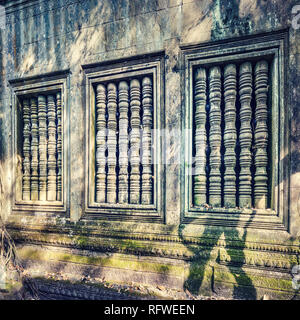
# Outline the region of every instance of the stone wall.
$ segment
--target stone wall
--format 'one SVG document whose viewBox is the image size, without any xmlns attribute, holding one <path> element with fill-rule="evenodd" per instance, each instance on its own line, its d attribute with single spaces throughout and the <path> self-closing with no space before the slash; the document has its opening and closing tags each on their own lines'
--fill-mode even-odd
<svg viewBox="0 0 300 320">
<path fill-rule="evenodd" d="M 46 270 L 78 282 L 87 272 L 92 278 L 118 282 L 159 283 L 175 289 L 187 288 L 192 293 L 215 293 L 232 297 L 259 298 L 265 293 L 277 298 L 296 298 L 297 292 L 292 286 L 292 266 L 300 264 L 300 168 L 299 147 L 300 143 L 299 80 L 300 31 L 292 27 L 292 9 L 298 1 L 236 0 L 232 1 L 162 0 L 137 1 L 117 0 L 112 1 L 38 0 L 10 0 L 0 2 L 6 9 L 6 28 L 1 30 L 1 86 L 0 95 L 1 129 L 1 157 L 3 192 L 1 213 L 18 245 L 20 254 L 33 277 L 42 277 Z M 266 49 L 278 48 L 280 57 L 280 81 L 278 85 L 281 103 L 273 129 L 279 128 L 278 143 L 281 147 L 274 166 L 278 165 L 281 171 L 277 187 L 280 205 L 270 214 L 255 212 L 201 210 L 205 214 L 187 215 L 185 203 L 186 189 L 184 160 L 186 147 L 184 139 L 171 138 L 165 162 L 159 169 L 157 190 L 155 195 L 159 200 L 155 210 L 136 214 L 134 209 L 119 213 L 118 209 L 102 210 L 101 206 L 91 206 L 88 197 L 91 186 L 88 177 L 93 169 L 89 164 L 90 101 L 87 97 L 89 75 L 98 72 L 101 76 L 119 68 L 124 74 L 139 65 L 146 69 L 154 61 L 159 61 L 159 111 L 158 122 L 161 129 L 183 131 L 187 114 L 187 64 L 193 56 L 214 49 L 221 60 L 225 51 L 240 47 L 257 52 L 262 50 L 260 44 L 278 40 Z M 16 196 L 20 178 L 16 169 L 23 163 L 19 158 L 18 129 L 17 95 L 32 94 L 41 83 L 52 90 L 52 85 L 63 90 L 65 99 L 64 134 L 64 194 L 62 202 L 52 206 L 39 204 L 19 204 Z M 165 150 L 164 139 L 157 146 Z"/>
</svg>

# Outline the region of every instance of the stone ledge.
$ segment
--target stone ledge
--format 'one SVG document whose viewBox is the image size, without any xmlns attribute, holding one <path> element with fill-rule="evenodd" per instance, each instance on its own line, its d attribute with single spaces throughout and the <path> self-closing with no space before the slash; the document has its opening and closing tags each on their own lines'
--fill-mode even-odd
<svg viewBox="0 0 300 320">
<path fill-rule="evenodd" d="M 229 299 L 259 299 L 265 294 L 275 299 L 298 299 L 297 292 L 292 287 L 292 279 L 291 275 L 281 270 L 272 270 L 253 268 L 243 265 L 222 265 L 211 257 L 204 260 L 200 258 L 189 261 L 184 260 L 142 256 L 137 257 L 129 254 L 108 254 L 92 252 L 87 250 L 81 250 L 47 246 L 42 247 L 28 244 L 18 245 L 18 251 L 27 276 L 37 278 L 74 283 L 79 283 L 83 290 L 85 285 L 90 284 L 98 286 L 111 283 L 115 286 L 126 286 L 130 285 L 137 286 L 147 286 L 162 287 L 183 292 L 186 290 L 194 295 L 217 296 L 223 296 Z M 55 295 L 64 295 L 58 285 L 56 289 L 42 288 L 42 291 Z M 84 299 L 92 299 L 84 293 L 79 298 Z M 66 299 L 79 297 L 67 295 Z M 93 294 L 96 300 L 98 295 Z"/>
</svg>

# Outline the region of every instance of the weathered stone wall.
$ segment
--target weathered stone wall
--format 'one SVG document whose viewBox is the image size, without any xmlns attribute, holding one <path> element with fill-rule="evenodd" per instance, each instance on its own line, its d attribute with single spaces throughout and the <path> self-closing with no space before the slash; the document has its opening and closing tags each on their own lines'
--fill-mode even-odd
<svg viewBox="0 0 300 320">
<path fill-rule="evenodd" d="M 114 280 L 117 274 L 124 274 L 117 280 L 127 282 L 131 279 L 147 283 L 163 282 L 168 286 L 178 288 L 185 286 L 194 292 L 212 290 L 237 297 L 249 292 L 251 298 L 259 298 L 264 291 L 274 296 L 293 297 L 296 291 L 292 288 L 291 266 L 300 264 L 300 157 L 299 153 L 300 139 L 299 85 L 300 31 L 290 27 L 293 18 L 292 9 L 298 1 L 240 0 L 156 0 L 142 1 L 116 0 L 112 1 L 38 0 L 27 1 L 13 0 L 0 2 L 6 7 L 6 28 L 1 30 L 0 75 L 0 110 L 1 114 L 0 149 L 3 185 L 2 214 L 8 222 L 15 239 L 20 241 L 20 253 L 35 276 L 41 276 L 46 268 L 68 274 L 68 264 L 81 264 L 83 273 L 87 264 L 96 279 L 102 274 L 107 280 Z M 183 113 L 184 70 L 181 46 L 231 39 L 258 34 L 274 32 L 288 28 L 288 44 L 285 62 L 287 66 L 285 95 L 288 129 L 285 136 L 288 148 L 282 161 L 290 173 L 289 186 L 283 193 L 289 204 L 287 228 L 283 231 L 258 226 L 250 228 L 239 224 L 228 226 L 206 226 L 205 223 L 180 225 L 182 212 L 181 169 L 179 163 L 165 165 L 164 212 L 164 222 L 154 223 L 141 220 L 119 222 L 109 221 L 104 218 L 90 219 L 85 216 L 85 184 L 86 112 L 85 87 L 83 65 L 110 61 L 163 51 L 164 57 L 164 81 L 165 129 L 182 129 Z M 68 83 L 69 107 L 68 119 L 70 127 L 67 182 L 69 187 L 65 214 L 25 212 L 12 212 L 14 183 L 12 154 L 14 146 L 12 113 L 14 108 L 10 80 L 27 78 L 67 69 L 71 70 Z M 171 153 L 166 156 L 170 159 L 180 158 L 182 146 L 179 139 L 171 142 Z M 136 259 L 134 255 L 148 256 L 147 261 Z M 40 249 L 40 244 L 48 244 L 46 252 Z M 35 247 L 26 247 L 25 240 Z M 59 267 L 54 267 L 55 261 L 59 263 Z M 107 253 L 107 259 L 101 253 Z"/>
</svg>

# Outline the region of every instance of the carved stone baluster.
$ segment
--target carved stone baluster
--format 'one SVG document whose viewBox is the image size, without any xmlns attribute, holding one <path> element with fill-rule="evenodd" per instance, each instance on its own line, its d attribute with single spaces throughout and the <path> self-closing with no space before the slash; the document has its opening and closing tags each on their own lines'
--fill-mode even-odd
<svg viewBox="0 0 300 320">
<path fill-rule="evenodd" d="M 46 107 L 46 98 L 42 95 L 38 95 L 38 107 L 39 137 L 39 200 L 45 201 L 47 197 L 47 165 L 47 127 L 46 118 L 47 114 Z"/>
<path fill-rule="evenodd" d="M 239 136 L 241 150 L 240 155 L 240 163 L 239 186 L 239 207 L 251 207 L 251 196 L 252 192 L 251 187 L 251 183 L 252 179 L 250 170 L 251 166 L 252 158 L 250 148 L 251 148 L 252 140 L 251 120 L 252 114 L 251 104 L 252 90 L 252 68 L 251 63 L 247 62 L 241 65 L 239 73 L 240 76 L 239 81 L 239 91 L 241 107 L 240 110 L 240 120 L 241 124 Z"/>
<path fill-rule="evenodd" d="M 235 151 L 237 135 L 236 130 L 236 104 L 235 106 L 237 90 L 236 69 L 236 65 L 230 64 L 224 67 L 224 88 L 225 110 L 224 119 L 225 117 L 224 144 L 225 148 L 224 161 L 225 166 L 224 181 L 224 207 L 236 207 L 236 175 L 235 171 L 236 161 L 236 156 Z"/>
<path fill-rule="evenodd" d="M 196 70 L 195 79 L 195 90 L 194 94 L 195 108 L 195 161 L 194 190 L 194 206 L 203 205 L 207 203 L 206 192 L 207 194 L 206 185 L 206 149 L 207 145 L 206 128 L 206 75 L 206 71 L 203 67 Z"/>
<path fill-rule="evenodd" d="M 209 204 L 215 207 L 221 207 L 221 175 L 220 171 L 221 161 L 221 110 L 220 106 L 221 100 L 221 71 L 219 67 L 214 67 L 210 69 L 209 76 L 209 86 L 210 108 L 209 118 L 210 126 L 210 131 L 209 135 L 210 143 L 210 163 L 209 186 Z"/>
<path fill-rule="evenodd" d="M 116 155 L 116 129 L 117 125 L 116 114 L 117 105 L 116 100 L 116 85 L 113 83 L 109 83 L 107 87 L 107 97 L 108 119 L 108 137 L 107 141 L 108 155 L 108 162 L 107 185 L 107 203 L 116 203 Z"/>
<path fill-rule="evenodd" d="M 148 77 L 144 77 L 142 83 L 142 95 L 143 117 L 143 125 L 142 146 L 143 150 L 142 161 L 143 168 L 142 177 L 142 193 L 141 200 L 142 204 L 151 204 L 152 200 L 152 180 L 151 157 L 151 139 L 152 117 L 152 80 Z"/>
<path fill-rule="evenodd" d="M 140 159 L 139 153 L 140 145 L 140 103 L 141 105 L 140 98 L 140 84 L 138 80 L 135 79 L 130 81 L 130 96 L 131 118 L 131 127 L 132 129 L 130 137 L 131 147 L 130 162 L 131 166 L 130 183 L 130 203 L 138 204 L 140 199 L 140 169 L 139 171 Z"/>
<path fill-rule="evenodd" d="M 62 107 L 61 94 L 59 91 L 56 95 L 56 106 L 57 126 L 57 194 L 56 199 L 59 201 L 63 200 L 62 199 L 62 116 Z"/>
<path fill-rule="evenodd" d="M 48 119 L 48 146 L 47 144 L 48 150 L 48 165 L 47 186 L 47 200 L 52 201 L 56 200 L 56 125 L 55 121 L 56 111 L 54 96 L 49 94 L 47 97 L 47 103 L 48 111 L 47 115 Z"/>
<path fill-rule="evenodd" d="M 268 159 L 267 151 L 268 139 L 268 128 L 267 124 L 268 112 L 267 105 L 268 83 L 268 63 L 265 61 L 259 61 L 255 67 L 255 87 L 256 103 L 255 118 L 256 122 L 255 133 L 255 163 L 254 192 L 254 199 L 255 207 L 264 209 L 267 207 L 268 185 L 267 181 L 268 181 L 267 169 Z"/>
<path fill-rule="evenodd" d="M 118 91 L 119 97 L 119 168 L 120 166 L 119 175 L 119 193 L 118 197 L 119 203 L 128 203 L 128 115 L 129 101 L 129 97 L 128 93 L 129 87 L 126 81 L 121 81 L 119 84 L 119 93 Z"/>
<path fill-rule="evenodd" d="M 23 144 L 23 183 L 22 187 L 23 193 L 23 200 L 30 200 L 30 146 L 31 148 L 30 139 L 30 107 L 28 99 L 24 99 L 23 102 L 23 120 L 24 124 L 23 131 L 23 139 L 24 137 Z"/>
<path fill-rule="evenodd" d="M 31 98 L 30 100 L 31 116 L 31 134 L 32 138 L 31 143 L 31 200 L 33 201 L 38 200 L 39 180 L 38 168 L 39 164 L 38 159 L 38 149 L 39 143 L 38 128 L 39 130 L 38 123 L 38 117 L 37 102 L 36 98 Z"/>
<path fill-rule="evenodd" d="M 97 131 L 96 138 L 96 202 L 105 203 L 106 199 L 106 173 L 105 169 L 106 163 L 106 158 L 105 154 L 106 148 L 106 116 L 105 118 L 106 110 L 106 87 L 102 84 L 97 85 L 96 108 L 97 115 L 96 122 L 96 127 Z"/>
</svg>

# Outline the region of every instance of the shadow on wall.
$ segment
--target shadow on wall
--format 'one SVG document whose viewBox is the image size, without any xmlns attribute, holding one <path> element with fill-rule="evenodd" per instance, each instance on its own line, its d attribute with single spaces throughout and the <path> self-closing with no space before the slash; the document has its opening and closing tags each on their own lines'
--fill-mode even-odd
<svg viewBox="0 0 300 320">
<path fill-rule="evenodd" d="M 211 258 L 214 248 L 224 248 L 229 256 L 231 261 L 235 261 L 232 249 L 236 248 L 229 243 L 233 241 L 238 242 L 238 251 L 240 264 L 239 262 L 232 263 L 230 262 L 226 264 L 231 274 L 234 278 L 236 283 L 233 288 L 232 297 L 235 299 L 258 299 L 257 291 L 250 278 L 243 269 L 245 258 L 244 250 L 246 246 L 247 230 L 256 215 L 252 214 L 242 227 L 239 226 L 239 221 L 236 221 L 235 227 L 226 228 L 228 227 L 221 228 L 215 227 L 213 230 L 209 225 L 210 221 L 205 221 L 205 228 L 201 236 L 197 239 L 199 243 L 209 242 L 209 245 L 201 245 L 203 244 L 193 245 L 187 238 L 184 231 L 187 225 L 183 224 L 179 226 L 178 231 L 179 236 L 186 248 L 193 253 L 190 263 L 189 274 L 184 284 L 184 288 L 189 290 L 192 294 L 199 294 L 205 281 L 205 269 L 210 268 L 210 262 L 214 262 Z M 280 162 L 279 166 L 282 168 L 290 168 L 289 174 L 289 178 L 293 175 L 300 174 L 300 151 L 293 148 Z M 299 144 L 299 136 L 290 137 L 292 143 L 295 145 Z M 210 280 L 211 286 L 210 291 L 215 292 L 214 285 L 213 273 Z M 300 200 L 296 197 L 300 194 L 294 191 L 294 196 L 289 200 L 292 202 Z M 280 185 L 287 177 L 283 174 L 278 182 Z M 298 298 L 299 290 L 296 290 L 291 300 Z M 226 241 L 224 246 L 219 244 L 219 240 Z M 298 236 L 290 236 L 291 241 L 295 240 Z M 217 263 L 220 263 L 219 255 L 215 261 Z M 298 206 L 298 215 L 300 215 L 300 206 Z M 192 218 L 189 218 L 189 223 L 192 223 Z M 242 235 L 240 232 L 242 229 Z"/>
<path fill-rule="evenodd" d="M 205 274 L 209 268 L 209 263 L 211 261 L 211 255 L 215 247 L 219 246 L 218 242 L 221 239 L 225 241 L 225 248 L 232 262 L 234 259 L 232 252 L 233 247 L 228 244 L 230 241 L 238 239 L 238 246 L 240 263 L 232 263 L 230 262 L 226 265 L 233 276 L 236 282 L 233 289 L 232 296 L 233 299 L 257 299 L 257 295 L 256 290 L 251 280 L 244 270 L 242 269 L 245 258 L 244 252 L 248 225 L 252 222 L 254 215 L 251 215 L 243 228 L 243 232 L 242 236 L 237 229 L 229 228 L 223 228 L 221 229 L 215 228 L 212 235 L 212 229 L 206 225 L 204 232 L 198 239 L 201 242 L 209 241 L 209 246 L 195 245 L 189 244 L 185 239 L 184 233 L 185 225 L 180 225 L 178 232 L 180 238 L 187 249 L 193 253 L 190 263 L 189 274 L 184 284 L 184 288 L 196 295 L 201 294 L 202 290 L 207 290 L 206 284 L 204 284 L 205 278 Z M 214 269 L 212 272 L 210 283 L 211 288 L 207 289 L 214 293 L 215 293 L 214 282 Z M 216 262 L 219 263 L 220 261 L 219 253 Z M 201 288 L 203 284 L 205 288 Z"/>
<path fill-rule="evenodd" d="M 216 0 L 214 4 L 210 8 L 213 18 L 213 24 L 211 32 L 211 40 L 226 39 L 227 36 L 237 36 L 249 34 L 251 33 L 255 23 L 258 23 L 256 28 L 262 28 L 277 27 L 284 18 L 288 19 L 292 4 L 289 0 L 284 3 L 259 0 L 253 3 L 239 0 L 230 1 L 222 0 Z M 254 218 L 252 214 L 243 227 L 242 235 L 239 228 L 213 228 L 209 227 L 209 221 L 204 221 L 205 227 L 204 232 L 197 240 L 200 244 L 196 245 L 191 243 L 185 235 L 186 224 L 179 226 L 178 233 L 183 243 L 189 251 L 193 253 L 190 263 L 189 274 L 184 284 L 185 288 L 194 294 L 198 294 L 205 289 L 206 275 L 207 269 L 212 268 L 209 264 L 214 260 L 211 257 L 215 247 L 220 248 L 219 241 L 225 239 L 225 245 L 224 247 L 231 261 L 235 261 L 232 250 L 236 248 L 229 244 L 233 239 L 238 239 L 239 261 L 245 261 L 245 256 L 244 249 L 246 249 L 247 228 L 251 223 Z M 244 263 L 229 263 L 225 266 L 227 266 L 236 283 L 233 288 L 232 297 L 238 299 L 242 298 L 251 299 L 258 299 L 257 291 L 251 279 L 243 269 Z M 290 175 L 300 172 L 300 154 L 299 150 L 294 150 L 280 161 L 280 168 L 284 168 L 283 171 L 287 172 L 287 167 L 291 169 Z M 264 25 L 258 25 L 263 22 L 258 18 L 262 12 L 270 12 Z M 213 271 L 212 269 L 211 286 L 210 290 L 214 292 L 214 286 Z M 299 140 L 299 135 L 294 142 L 291 136 L 291 142 L 298 144 Z M 269 17 L 278 16 L 278 25 L 276 25 L 275 19 Z M 280 176 L 286 180 L 286 173 Z M 215 262 L 220 262 L 219 256 Z M 209 245 L 202 244 L 209 241 Z M 199 1 L 199 8 L 201 10 L 201 5 Z M 189 218 L 189 224 L 193 219 Z"/>
</svg>

